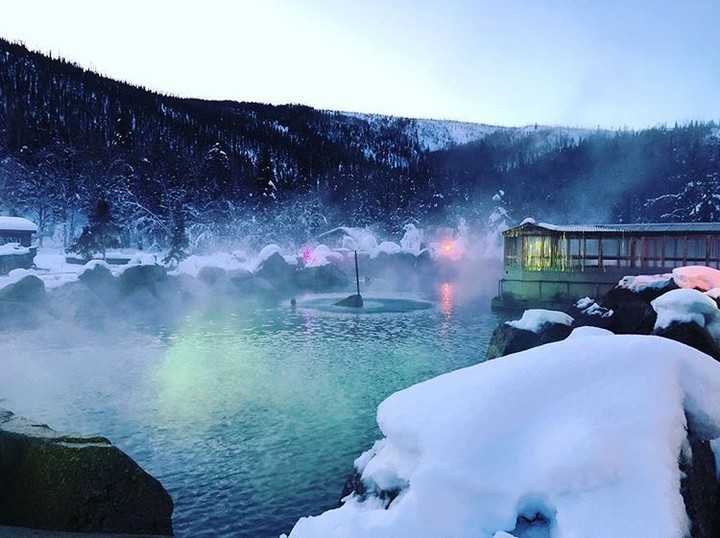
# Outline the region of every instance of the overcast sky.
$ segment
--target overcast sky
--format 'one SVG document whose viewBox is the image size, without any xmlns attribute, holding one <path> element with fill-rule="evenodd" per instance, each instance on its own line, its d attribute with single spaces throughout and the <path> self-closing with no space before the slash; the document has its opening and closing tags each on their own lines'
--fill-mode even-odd
<svg viewBox="0 0 720 538">
<path fill-rule="evenodd" d="M 155 0 L 94 1 L 74 0 L 26 0 L 5 2 L 0 15 L 0 36 L 42 51 L 49 51 L 113 77 L 181 96 L 275 103 L 304 103 L 319 108 L 470 121 L 504 125 L 545 124 L 596 127 L 641 127 L 699 119 L 720 120 L 720 0 L 441 0 L 204 0 L 195 2 Z"/>
</svg>

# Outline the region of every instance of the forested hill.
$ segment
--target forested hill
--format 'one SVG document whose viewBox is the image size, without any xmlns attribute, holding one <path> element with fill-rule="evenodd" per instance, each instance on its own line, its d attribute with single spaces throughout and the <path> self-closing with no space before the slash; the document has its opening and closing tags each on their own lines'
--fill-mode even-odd
<svg viewBox="0 0 720 538">
<path fill-rule="evenodd" d="M 66 236 L 78 235 L 79 226 L 100 200 L 107 200 L 127 239 L 165 244 L 180 221 L 194 239 L 208 241 L 223 234 L 291 234 L 301 240 L 335 224 L 358 225 L 380 222 L 395 227 L 411 219 L 423 223 L 451 221 L 459 217 L 484 222 L 498 203 L 519 218 L 530 215 L 549 220 L 657 220 L 661 218 L 715 219 L 714 198 L 706 195 L 707 204 L 687 206 L 688 199 L 706 194 L 718 184 L 718 128 L 713 124 L 692 124 L 637 132 L 610 132 L 534 126 L 519 128 L 322 111 L 299 105 L 274 106 L 254 103 L 215 102 L 162 95 L 101 76 L 66 61 L 47 57 L 0 39 L 0 212 L 31 217 L 49 234 L 61 223 Z"/>
</svg>

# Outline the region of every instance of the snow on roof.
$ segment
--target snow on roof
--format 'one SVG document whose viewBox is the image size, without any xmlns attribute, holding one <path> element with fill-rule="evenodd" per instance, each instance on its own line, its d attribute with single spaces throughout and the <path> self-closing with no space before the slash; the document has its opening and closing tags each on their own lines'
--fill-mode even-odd
<svg viewBox="0 0 720 538">
<path fill-rule="evenodd" d="M 299 520 L 289 537 L 350 536 L 357 538 L 403 536 L 417 538 L 497 536 L 513 532 L 520 518 L 534 519 L 539 512 L 546 520 L 551 532 L 541 535 L 594 538 L 617 536 L 682 538 L 690 532 L 680 487 L 681 474 L 677 462 L 685 444 L 688 421 L 698 437 L 711 440 L 720 436 L 720 364 L 707 355 L 672 340 L 652 336 L 616 335 L 594 328 L 576 329 L 568 339 L 445 374 L 392 395 L 379 406 L 377 418 L 385 439 L 376 444 L 370 457 L 363 459 L 362 479 L 369 486 L 400 486 L 400 494 L 388 505 L 372 495 L 365 501 L 353 495 L 340 508 Z"/>
<path fill-rule="evenodd" d="M 22 231 L 37 232 L 37 225 L 29 220 L 24 218 L 18 217 L 0 216 L 0 231 Z"/>
<path fill-rule="evenodd" d="M 643 223 L 621 224 L 558 224 L 529 222 L 533 219 L 527 219 L 519 225 L 508 230 L 504 233 L 516 231 L 523 227 L 533 227 L 551 231 L 571 233 L 628 233 L 720 233 L 720 223 L 711 222 L 665 223 Z"/>
</svg>

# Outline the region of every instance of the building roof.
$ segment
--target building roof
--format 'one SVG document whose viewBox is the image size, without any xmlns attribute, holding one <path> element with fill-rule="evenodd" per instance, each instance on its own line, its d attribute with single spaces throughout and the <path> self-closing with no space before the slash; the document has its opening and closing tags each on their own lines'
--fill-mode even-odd
<svg viewBox="0 0 720 538">
<path fill-rule="evenodd" d="M 0 231 L 14 231 L 33 232 L 37 232 L 37 225 L 28 219 L 17 217 L 0 216 Z"/>
<path fill-rule="evenodd" d="M 661 223 L 633 223 L 611 224 L 577 224 L 561 225 L 545 223 L 537 223 L 527 218 L 523 223 L 506 231 L 506 233 L 514 230 L 527 229 L 544 229 L 550 231 L 569 233 L 684 233 L 720 233 L 720 223 L 712 222 Z"/>
</svg>

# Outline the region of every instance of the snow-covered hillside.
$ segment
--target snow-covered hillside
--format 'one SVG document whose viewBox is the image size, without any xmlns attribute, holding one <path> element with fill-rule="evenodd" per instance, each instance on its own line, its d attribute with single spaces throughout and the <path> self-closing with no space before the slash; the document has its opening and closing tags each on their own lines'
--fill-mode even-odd
<svg viewBox="0 0 720 538">
<path fill-rule="evenodd" d="M 418 140 L 420 147 L 425 150 L 432 151 L 440 150 L 480 140 L 492 133 L 510 128 L 482 124 L 454 121 L 442 120 L 412 119 L 408 128 L 409 134 Z"/>
<path fill-rule="evenodd" d="M 504 133 L 514 138 L 521 138 L 528 137 L 534 140 L 537 149 L 552 147 L 563 141 L 570 141 L 576 143 L 584 137 L 600 132 L 595 130 L 580 128 L 533 125 L 518 127 L 499 126 L 486 124 L 451 120 L 410 118 L 404 118 L 382 115 L 347 112 L 339 112 L 338 114 L 356 118 L 368 122 L 372 129 L 377 131 L 391 123 L 396 122 L 406 123 L 405 134 L 411 139 L 416 141 L 421 149 L 427 151 L 434 151 L 443 150 L 481 140 L 494 133 Z"/>
</svg>

